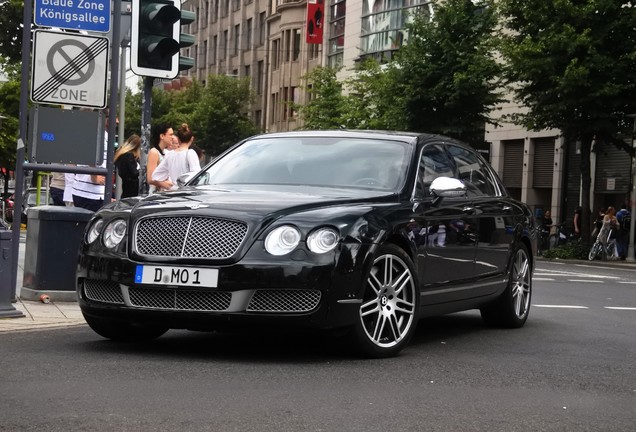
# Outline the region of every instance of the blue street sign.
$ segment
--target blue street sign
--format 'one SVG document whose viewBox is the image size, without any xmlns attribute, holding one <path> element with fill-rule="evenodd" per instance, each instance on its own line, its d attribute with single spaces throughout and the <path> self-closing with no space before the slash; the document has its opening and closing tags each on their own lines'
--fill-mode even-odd
<svg viewBox="0 0 636 432">
<path fill-rule="evenodd" d="M 54 27 L 65 29 L 90 31 L 106 33 L 110 31 L 111 4 L 111 0 L 35 0 L 35 6 L 34 21 L 37 26 Z"/>
</svg>

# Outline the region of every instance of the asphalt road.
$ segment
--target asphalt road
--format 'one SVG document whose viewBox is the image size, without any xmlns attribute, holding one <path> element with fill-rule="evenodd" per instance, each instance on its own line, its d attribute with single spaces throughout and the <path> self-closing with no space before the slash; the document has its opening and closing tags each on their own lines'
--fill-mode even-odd
<svg viewBox="0 0 636 432">
<path fill-rule="evenodd" d="M 411 346 L 395 359 L 361 360 L 348 354 L 341 344 L 321 335 L 260 334 L 205 334 L 174 330 L 152 343 L 134 346 L 102 340 L 87 327 L 0 335 L 0 431 L 457 431 L 634 431 L 636 425 L 636 271 L 541 263 L 535 274 L 533 305 L 527 326 L 519 330 L 500 330 L 484 327 L 476 311 L 421 321 Z"/>
</svg>

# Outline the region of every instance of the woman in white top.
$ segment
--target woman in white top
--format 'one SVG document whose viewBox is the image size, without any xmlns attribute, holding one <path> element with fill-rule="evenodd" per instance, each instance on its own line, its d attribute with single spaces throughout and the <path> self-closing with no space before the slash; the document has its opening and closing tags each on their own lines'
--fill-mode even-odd
<svg viewBox="0 0 636 432">
<path fill-rule="evenodd" d="M 149 186 L 149 193 L 153 193 L 164 188 L 169 189 L 172 185 L 167 183 L 161 184 L 153 180 L 153 174 L 156 169 L 164 157 L 166 149 L 167 149 L 171 146 L 174 133 L 172 128 L 165 124 L 159 124 L 154 126 L 152 132 L 152 148 L 149 150 L 147 158 L 146 171 L 147 182 Z"/>
<path fill-rule="evenodd" d="M 183 123 L 176 133 L 176 135 L 179 140 L 180 144 L 178 148 L 168 153 L 157 167 L 152 176 L 153 182 L 164 189 L 173 190 L 177 189 L 176 181 L 178 177 L 186 173 L 199 171 L 201 169 L 198 154 L 189 147 L 193 143 L 194 139 L 192 132 L 187 124 Z"/>
</svg>

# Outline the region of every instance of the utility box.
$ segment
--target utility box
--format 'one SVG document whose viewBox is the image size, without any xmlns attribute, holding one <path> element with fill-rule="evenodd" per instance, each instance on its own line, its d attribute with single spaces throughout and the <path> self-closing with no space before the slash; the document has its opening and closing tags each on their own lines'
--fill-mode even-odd
<svg viewBox="0 0 636 432">
<path fill-rule="evenodd" d="M 15 295 L 15 287 L 11 290 L 12 268 L 11 264 L 12 250 L 12 234 L 10 230 L 5 229 L 2 223 L 0 223 L 0 318 L 24 317 L 23 313 L 15 309 L 11 304 Z"/>
<path fill-rule="evenodd" d="M 76 301 L 76 274 L 79 249 L 86 225 L 94 213 L 81 208 L 56 206 L 40 206 L 29 209 L 25 254 L 23 282 L 20 297 L 25 300 L 38 300 L 42 294 L 46 294 L 54 301 Z"/>
</svg>

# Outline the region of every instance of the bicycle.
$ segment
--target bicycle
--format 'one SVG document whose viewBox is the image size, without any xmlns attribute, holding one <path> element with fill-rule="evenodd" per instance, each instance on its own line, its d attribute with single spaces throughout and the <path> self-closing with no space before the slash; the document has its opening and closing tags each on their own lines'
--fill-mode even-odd
<svg viewBox="0 0 636 432">
<path fill-rule="evenodd" d="M 603 260 L 606 260 L 611 257 L 615 257 L 616 244 L 616 240 L 611 238 L 612 229 L 608 229 L 606 230 L 602 229 L 597 236 L 595 243 L 593 244 L 589 253 L 588 258 L 592 262 L 594 260 L 600 255 Z M 604 236 L 606 236 L 604 242 L 603 240 Z"/>
</svg>

